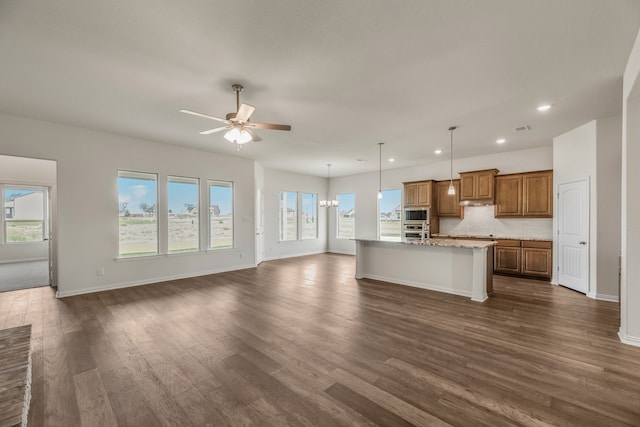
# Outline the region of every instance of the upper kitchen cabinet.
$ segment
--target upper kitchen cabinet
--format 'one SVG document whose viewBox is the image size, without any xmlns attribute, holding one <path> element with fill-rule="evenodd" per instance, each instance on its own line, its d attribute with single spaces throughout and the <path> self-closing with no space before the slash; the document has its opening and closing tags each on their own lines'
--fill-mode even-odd
<svg viewBox="0 0 640 427">
<path fill-rule="evenodd" d="M 464 208 L 460 206 L 460 180 L 453 180 L 453 184 L 455 189 L 455 195 L 449 195 L 448 192 L 450 181 L 440 181 L 436 183 L 437 214 L 441 217 L 462 218 L 464 217 Z"/>
<path fill-rule="evenodd" d="M 460 173 L 460 196 L 461 202 L 469 201 L 470 202 L 485 202 L 488 204 L 492 203 L 494 198 L 494 178 L 498 171 L 497 169 L 490 169 L 486 170 L 474 171 Z"/>
<path fill-rule="evenodd" d="M 502 175 L 495 178 L 496 191 L 495 208 L 495 217 L 506 218 L 520 218 L 524 217 L 543 218 L 552 218 L 553 214 L 553 170 L 535 172 L 518 174 Z"/>
<path fill-rule="evenodd" d="M 434 192 L 433 188 L 434 184 L 434 180 L 429 180 L 425 181 L 409 182 L 404 183 L 404 207 L 433 207 L 433 196 Z"/>
</svg>

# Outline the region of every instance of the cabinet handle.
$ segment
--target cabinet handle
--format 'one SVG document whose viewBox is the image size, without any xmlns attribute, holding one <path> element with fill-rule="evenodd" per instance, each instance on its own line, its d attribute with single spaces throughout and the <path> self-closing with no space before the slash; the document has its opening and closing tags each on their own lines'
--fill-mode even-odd
<svg viewBox="0 0 640 427">
<path fill-rule="evenodd" d="M 587 242 L 585 241 L 580 241 L 579 244 L 582 245 L 586 245 Z"/>
</svg>

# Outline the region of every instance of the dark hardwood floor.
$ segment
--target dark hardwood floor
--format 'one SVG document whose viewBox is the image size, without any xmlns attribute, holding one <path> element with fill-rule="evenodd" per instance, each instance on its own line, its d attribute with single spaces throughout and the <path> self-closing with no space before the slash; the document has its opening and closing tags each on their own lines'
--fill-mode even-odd
<svg viewBox="0 0 640 427">
<path fill-rule="evenodd" d="M 482 305 L 466 298 L 381 282 L 354 279 L 355 258 L 346 255 L 324 254 L 262 263 L 258 268 L 55 300 L 50 287 L 0 293 L 0 328 L 32 323 L 33 377 L 29 426 L 73 426 L 304 425 L 308 426 L 397 425 L 490 425 L 640 425 L 640 349 L 621 344 L 618 339 L 618 304 L 593 300 L 567 289 L 537 281 L 495 276 L 493 296 Z"/>
</svg>

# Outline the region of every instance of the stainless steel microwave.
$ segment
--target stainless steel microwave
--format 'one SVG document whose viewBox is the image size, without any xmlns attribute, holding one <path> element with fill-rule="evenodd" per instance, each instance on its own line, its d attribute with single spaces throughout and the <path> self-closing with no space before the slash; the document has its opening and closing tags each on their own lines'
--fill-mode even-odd
<svg viewBox="0 0 640 427">
<path fill-rule="evenodd" d="M 423 221 L 430 222 L 430 212 L 429 208 L 404 208 L 404 223 L 422 223 Z"/>
</svg>

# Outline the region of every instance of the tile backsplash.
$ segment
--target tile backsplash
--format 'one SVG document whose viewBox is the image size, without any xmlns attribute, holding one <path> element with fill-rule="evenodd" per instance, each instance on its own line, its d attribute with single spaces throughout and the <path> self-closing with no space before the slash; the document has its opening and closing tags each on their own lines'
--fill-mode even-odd
<svg viewBox="0 0 640 427">
<path fill-rule="evenodd" d="M 552 240 L 552 227 L 553 220 L 550 218 L 504 219 L 494 218 L 494 206 L 475 206 L 464 208 L 464 219 L 444 218 L 440 218 L 440 234 L 473 236 L 476 235 L 482 236 L 493 235 L 497 237 L 521 239 L 528 238 L 547 239 Z"/>
</svg>

